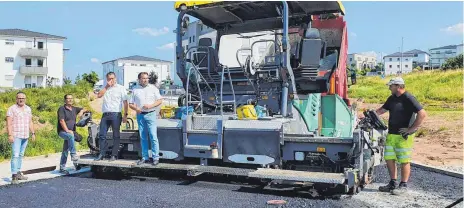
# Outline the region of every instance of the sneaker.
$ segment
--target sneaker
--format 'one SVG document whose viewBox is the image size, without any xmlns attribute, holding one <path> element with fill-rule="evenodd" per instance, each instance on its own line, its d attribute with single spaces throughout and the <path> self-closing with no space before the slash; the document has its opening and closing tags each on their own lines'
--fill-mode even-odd
<svg viewBox="0 0 464 208">
<path fill-rule="evenodd" d="M 76 161 L 79 160 L 79 156 L 77 155 L 73 155 L 71 158 L 72 161 Z"/>
<path fill-rule="evenodd" d="M 65 175 L 69 175 L 69 171 L 68 171 L 64 169 L 60 169 L 59 172 L 60 173 Z"/>
<path fill-rule="evenodd" d="M 19 184 L 19 181 L 17 177 L 17 174 L 13 174 L 12 176 L 12 180 L 11 184 Z"/>
<path fill-rule="evenodd" d="M 396 182 L 394 181 L 390 181 L 389 184 L 385 185 L 386 186 L 381 186 L 379 187 L 379 191 L 384 192 L 390 192 L 396 188 Z"/>
<path fill-rule="evenodd" d="M 154 166 L 158 165 L 159 164 L 159 160 L 154 160 L 152 164 Z"/>
<path fill-rule="evenodd" d="M 406 194 L 408 190 L 407 185 L 406 183 L 400 183 L 400 184 L 397 189 L 392 190 L 392 194 L 395 195 L 402 195 Z"/>
<path fill-rule="evenodd" d="M 136 165 L 141 165 L 145 164 L 149 162 L 149 160 L 140 159 L 140 160 L 136 162 Z"/>
<path fill-rule="evenodd" d="M 18 172 L 16 175 L 17 179 L 20 180 L 26 180 L 29 178 L 25 176 L 24 175 L 22 172 Z"/>
</svg>

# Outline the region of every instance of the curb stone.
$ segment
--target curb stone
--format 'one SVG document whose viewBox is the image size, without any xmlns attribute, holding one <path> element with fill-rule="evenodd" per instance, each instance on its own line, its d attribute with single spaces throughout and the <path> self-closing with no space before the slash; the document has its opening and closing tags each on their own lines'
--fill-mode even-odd
<svg viewBox="0 0 464 208">
<path fill-rule="evenodd" d="M 446 175 L 457 178 L 459 178 L 463 179 L 463 176 L 464 174 L 462 173 L 457 172 L 435 167 L 423 164 L 412 162 L 411 161 L 411 166 L 420 168 L 429 171 Z"/>
</svg>

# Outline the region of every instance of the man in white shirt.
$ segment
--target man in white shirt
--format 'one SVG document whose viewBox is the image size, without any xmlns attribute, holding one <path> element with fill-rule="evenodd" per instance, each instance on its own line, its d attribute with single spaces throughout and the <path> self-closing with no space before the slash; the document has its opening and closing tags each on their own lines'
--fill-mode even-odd
<svg viewBox="0 0 464 208">
<path fill-rule="evenodd" d="M 156 108 L 162 104 L 162 98 L 160 94 L 159 89 L 155 86 L 148 83 L 149 79 L 149 76 L 147 72 L 141 72 L 138 76 L 139 84 L 133 88 L 132 94 L 131 98 L 129 102 L 129 107 L 137 112 L 137 119 L 140 137 L 141 140 L 142 156 L 141 160 L 136 163 L 139 165 L 150 162 L 148 151 L 148 140 L 147 135 L 149 135 L 151 144 L 152 152 L 153 165 L 157 165 L 159 162 L 159 145 L 157 135 L 157 127 L 156 122 L 158 113 Z"/>
<path fill-rule="evenodd" d="M 110 161 L 118 160 L 117 159 L 120 141 L 120 129 L 121 121 L 125 124 L 127 120 L 128 110 L 127 94 L 126 91 L 122 85 L 117 84 L 116 80 L 116 76 L 114 72 L 109 72 L 106 76 L 107 82 L 106 86 L 98 93 L 98 98 L 103 97 L 103 101 L 102 108 L 103 115 L 100 124 L 99 138 L 100 148 L 100 155 L 94 160 L 98 161 L 103 159 L 108 147 L 106 137 L 109 126 L 111 126 L 113 133 L 113 144 L 112 155 Z M 121 112 L 124 103 L 124 117 Z"/>
</svg>

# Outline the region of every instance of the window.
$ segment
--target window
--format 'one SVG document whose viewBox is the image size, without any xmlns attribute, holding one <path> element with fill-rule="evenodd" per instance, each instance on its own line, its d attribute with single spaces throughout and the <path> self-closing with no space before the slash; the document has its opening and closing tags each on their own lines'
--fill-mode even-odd
<svg viewBox="0 0 464 208">
<path fill-rule="evenodd" d="M 389 65 L 389 68 L 392 68 L 392 65 Z"/>
<path fill-rule="evenodd" d="M 414 57 L 418 57 L 418 54 L 414 54 Z"/>
<path fill-rule="evenodd" d="M 191 41 L 191 37 L 189 37 L 189 43 L 193 42 Z"/>
<path fill-rule="evenodd" d="M 14 58 L 12 57 L 5 57 L 5 62 L 8 63 L 13 63 L 14 62 Z"/>
<path fill-rule="evenodd" d="M 447 50 L 446 49 L 445 54 L 452 54 L 452 51 L 451 50 Z"/>
<path fill-rule="evenodd" d="M 436 54 L 440 54 L 440 51 L 437 51 Z"/>
<path fill-rule="evenodd" d="M 408 61 L 408 58 L 404 59 L 407 61 Z"/>
<path fill-rule="evenodd" d="M 195 36 L 193 36 L 192 41 L 193 42 L 195 42 Z"/>
<path fill-rule="evenodd" d="M 408 68 L 408 65 L 405 65 L 405 68 Z"/>
<path fill-rule="evenodd" d="M 146 64 L 140 64 L 140 66 L 146 66 Z"/>
<path fill-rule="evenodd" d="M 397 58 L 397 61 L 400 61 L 400 58 Z"/>
<path fill-rule="evenodd" d="M 26 58 L 25 61 L 25 65 L 27 66 L 31 66 L 32 64 L 32 59 L 28 58 Z"/>
<path fill-rule="evenodd" d="M 40 67 L 43 67 L 44 60 L 42 59 L 38 59 L 37 62 L 39 64 L 36 64 Z"/>
<path fill-rule="evenodd" d="M 43 42 L 38 42 L 38 49 L 43 49 L 44 47 L 44 46 Z"/>
<path fill-rule="evenodd" d="M 352 60 L 352 58 L 350 58 L 350 63 Z"/>
<path fill-rule="evenodd" d="M 131 66 L 137 66 L 137 64 L 131 64 Z"/>
<path fill-rule="evenodd" d="M 200 30 L 201 31 L 203 31 L 203 25 L 201 25 Z"/>
<path fill-rule="evenodd" d="M 392 61 L 392 58 L 389 58 L 389 61 Z"/>
<path fill-rule="evenodd" d="M 397 68 L 400 68 L 400 65 L 397 65 Z"/>
<path fill-rule="evenodd" d="M 5 40 L 5 45 L 14 45 L 14 40 L 10 40 L 9 39 Z"/>
</svg>

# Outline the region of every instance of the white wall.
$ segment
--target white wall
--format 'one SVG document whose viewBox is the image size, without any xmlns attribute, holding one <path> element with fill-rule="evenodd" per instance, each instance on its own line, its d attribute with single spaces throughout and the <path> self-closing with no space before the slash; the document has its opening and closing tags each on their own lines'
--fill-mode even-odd
<svg viewBox="0 0 464 208">
<path fill-rule="evenodd" d="M 389 57 L 385 57 L 385 63 L 385 73 L 386 75 L 397 74 L 398 71 L 402 70 L 402 74 L 403 73 L 408 73 L 412 71 L 412 57 L 403 57 L 403 61 L 401 63 L 401 57 Z M 401 68 L 401 64 L 403 64 L 403 66 L 401 70 Z M 390 58 L 391 58 L 392 61 L 390 61 Z"/>
<path fill-rule="evenodd" d="M 18 55 L 18 53 L 21 48 L 33 48 L 33 38 L 23 37 L 12 37 L 0 36 L 0 87 L 5 87 L 24 88 L 26 75 L 19 73 L 19 68 L 25 65 L 25 58 Z M 36 49 L 39 42 L 44 42 L 44 49 L 48 49 L 48 56 L 44 60 L 44 67 L 48 67 L 48 75 L 27 75 L 29 80 L 33 83 L 37 84 L 37 77 L 43 77 L 42 87 L 46 87 L 46 80 L 47 76 L 57 78 L 55 85 L 62 85 L 63 75 L 63 40 L 44 39 L 36 38 Z M 14 57 L 14 63 L 6 63 L 5 57 Z M 14 40 L 14 45 L 6 45 L 5 40 Z M 32 60 L 32 66 L 37 66 L 37 58 L 33 57 Z"/>
</svg>

